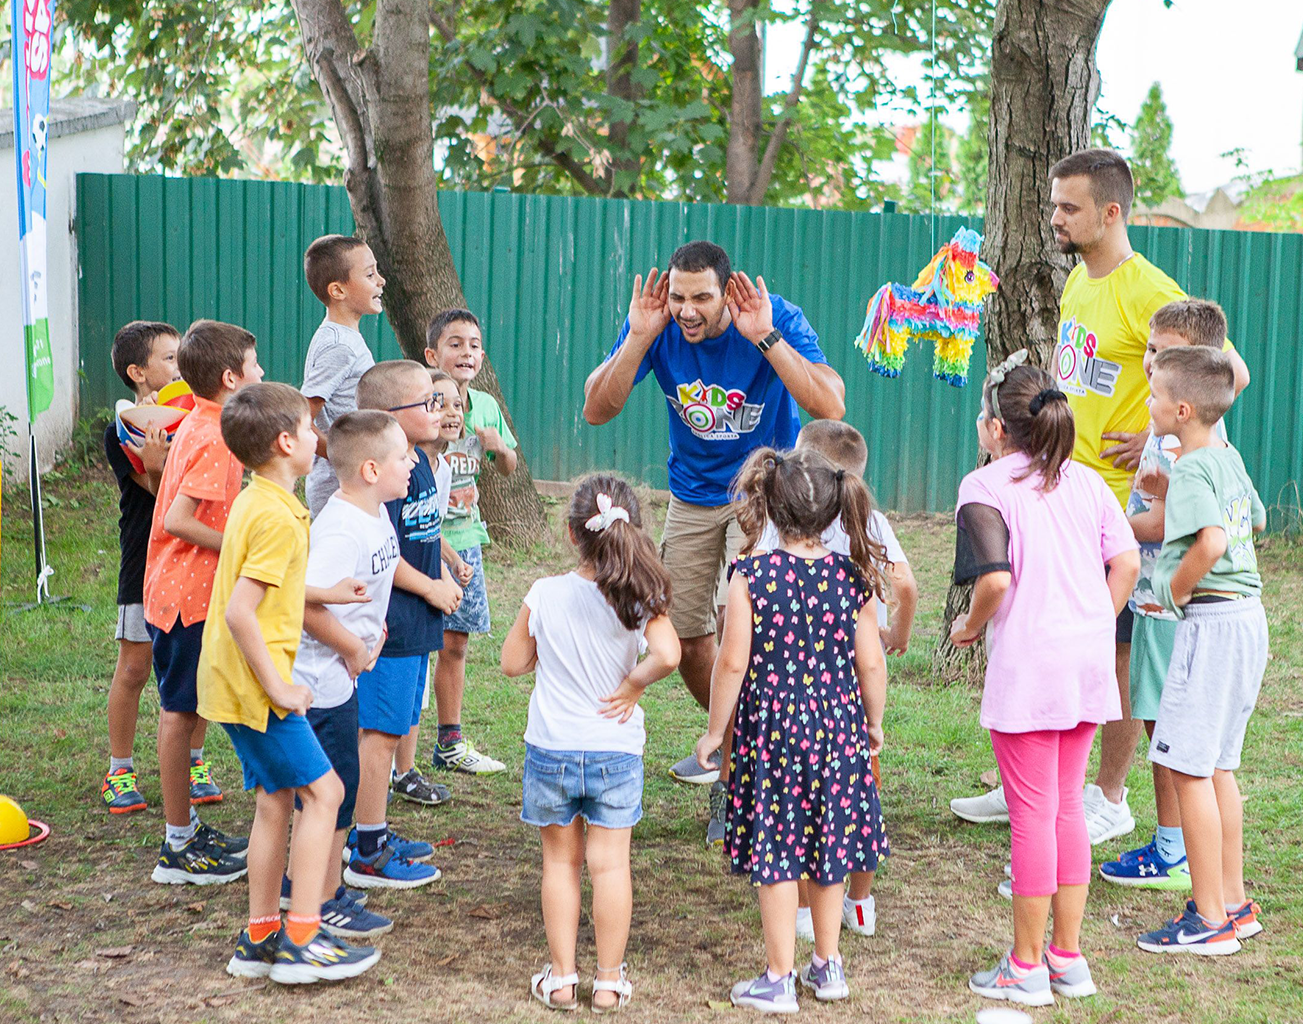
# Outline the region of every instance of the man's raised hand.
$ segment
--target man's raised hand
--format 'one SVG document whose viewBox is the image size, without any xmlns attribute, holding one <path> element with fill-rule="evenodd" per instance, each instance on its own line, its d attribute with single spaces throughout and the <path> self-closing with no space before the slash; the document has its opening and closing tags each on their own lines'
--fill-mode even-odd
<svg viewBox="0 0 1303 1024">
<path fill-rule="evenodd" d="M 739 332 L 754 344 L 761 342 L 773 331 L 772 306 L 763 277 L 758 276 L 754 285 L 745 273 L 736 270 L 731 276 L 726 289 L 726 299 L 733 322 Z"/>
<path fill-rule="evenodd" d="M 642 275 L 636 275 L 628 313 L 630 333 L 650 337 L 658 336 L 668 325 L 670 321 L 668 301 L 668 272 L 658 278 L 658 269 L 654 266 L 648 273 L 645 283 Z"/>
</svg>

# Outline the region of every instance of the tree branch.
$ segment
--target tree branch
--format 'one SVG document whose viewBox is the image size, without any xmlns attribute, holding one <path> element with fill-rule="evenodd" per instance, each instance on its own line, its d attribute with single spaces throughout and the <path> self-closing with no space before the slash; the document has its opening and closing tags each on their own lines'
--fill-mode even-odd
<svg viewBox="0 0 1303 1024">
<path fill-rule="evenodd" d="M 762 202 L 771 182 L 778 155 L 784 142 L 791 119 L 795 112 L 803 87 L 803 80 L 810 55 L 814 47 L 819 23 L 817 4 L 812 4 L 803 47 L 783 109 L 766 146 L 752 189 L 755 204 Z"/>
</svg>

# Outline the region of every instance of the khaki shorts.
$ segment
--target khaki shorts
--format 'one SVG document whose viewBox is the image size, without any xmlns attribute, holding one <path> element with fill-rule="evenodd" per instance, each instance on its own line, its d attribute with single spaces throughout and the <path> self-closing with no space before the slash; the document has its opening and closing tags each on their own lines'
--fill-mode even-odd
<svg viewBox="0 0 1303 1024">
<path fill-rule="evenodd" d="M 670 618 L 678 637 L 686 639 L 713 634 L 716 629 L 717 608 L 724 604 L 727 590 L 726 566 L 739 554 L 744 539 L 732 505 L 709 507 L 690 504 L 671 497 L 666 518 L 660 554 L 671 581 L 672 595 Z"/>
</svg>

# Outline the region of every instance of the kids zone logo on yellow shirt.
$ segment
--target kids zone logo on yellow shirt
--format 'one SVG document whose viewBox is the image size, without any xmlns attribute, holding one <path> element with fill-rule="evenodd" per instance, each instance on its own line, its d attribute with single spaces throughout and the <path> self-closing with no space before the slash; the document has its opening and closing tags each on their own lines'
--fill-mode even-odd
<svg viewBox="0 0 1303 1024">
<path fill-rule="evenodd" d="M 1083 396 L 1090 392 L 1110 398 L 1115 392 L 1121 368 L 1120 364 L 1100 358 L 1097 354 L 1099 340 L 1096 334 L 1072 317 L 1060 324 L 1059 339 L 1055 355 L 1056 372 L 1061 389 L 1069 394 Z"/>
<path fill-rule="evenodd" d="M 764 409 L 764 404 L 748 404 L 746 392 L 739 389 L 726 389 L 717 385 L 706 385 L 699 379 L 693 383 L 676 385 L 677 397 L 666 396 L 668 401 L 685 424 L 698 437 L 708 440 L 730 440 L 753 431 L 761 419 Z"/>
</svg>

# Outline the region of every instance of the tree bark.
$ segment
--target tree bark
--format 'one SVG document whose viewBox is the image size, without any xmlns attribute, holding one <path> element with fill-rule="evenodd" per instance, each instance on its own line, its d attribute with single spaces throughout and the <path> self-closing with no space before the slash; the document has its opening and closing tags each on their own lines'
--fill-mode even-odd
<svg viewBox="0 0 1303 1024">
<path fill-rule="evenodd" d="M 436 311 L 466 304 L 438 210 L 433 166 L 429 84 L 429 10 L 424 0 L 378 0 L 371 51 L 361 49 L 340 0 L 293 0 L 308 61 L 330 104 L 348 158 L 344 181 L 357 229 L 373 251 L 385 282 L 384 309 L 406 355 L 422 362 L 426 327 Z M 513 475 L 485 486 L 481 505 L 485 520 L 502 539 L 534 537 L 543 530 L 546 518 L 523 458 Z M 474 383 L 497 398 L 509 423 L 512 419 L 488 358 Z"/>
<path fill-rule="evenodd" d="M 755 20 L 760 0 L 729 0 L 730 22 L 728 45 L 732 58 L 730 127 L 726 155 L 726 202 L 738 204 L 756 204 L 759 200 L 753 196 L 758 167 L 762 104 L 761 49 Z"/>
<path fill-rule="evenodd" d="M 608 63 L 606 77 L 608 94 L 631 103 L 637 102 L 643 91 L 632 82 L 631 73 L 639 64 L 639 42 L 635 39 L 625 39 L 626 32 L 640 22 L 641 0 L 609 0 L 607 32 Z M 621 194 L 630 190 L 640 174 L 641 160 L 636 155 L 630 154 L 612 161 L 612 181 Z M 628 151 L 630 121 L 616 120 L 609 125 L 608 136 L 612 146 L 622 151 Z M 622 173 L 632 176 L 632 180 L 626 183 L 614 182 L 614 175 Z"/>
<path fill-rule="evenodd" d="M 987 309 L 986 336 L 989 369 L 1020 348 L 1027 347 L 1036 366 L 1048 366 L 1056 344 L 1060 297 L 1072 260 L 1057 249 L 1049 222 L 1050 192 L 1049 170 L 1061 157 L 1090 146 L 1090 115 L 1099 91 L 1095 49 L 1109 0 L 1000 0 L 996 11 L 992 51 L 984 260 L 996 270 L 1001 282 Z M 964 651 L 949 644 L 949 628 L 955 617 L 968 608 L 970 587 L 950 586 L 944 622 L 933 659 L 933 669 L 946 678 L 980 676 L 986 661 L 980 643 Z"/>
</svg>

